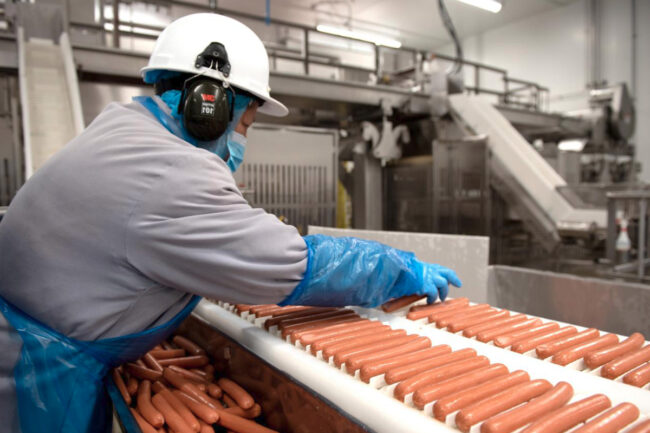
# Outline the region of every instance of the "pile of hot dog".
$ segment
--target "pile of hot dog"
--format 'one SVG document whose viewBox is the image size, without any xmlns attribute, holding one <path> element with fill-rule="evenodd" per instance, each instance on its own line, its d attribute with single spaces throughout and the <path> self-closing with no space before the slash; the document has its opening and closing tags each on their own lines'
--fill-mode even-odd
<svg viewBox="0 0 650 433">
<path fill-rule="evenodd" d="M 527 372 L 520 370 L 510 372 L 504 364 L 492 364 L 485 356 L 478 356 L 475 350 L 468 348 L 454 351 L 447 345 L 432 345 L 429 338 L 390 327 L 379 321 L 366 318 L 349 309 L 314 307 L 279 307 L 275 305 L 235 305 L 234 312 L 245 318 L 258 320 L 269 331 L 309 351 L 314 355 L 377 387 L 393 387 L 394 398 L 411 403 L 421 409 L 432 406 L 433 416 L 442 421 L 453 419 L 457 428 L 465 433 L 481 422 L 481 433 L 509 433 L 525 427 L 525 432 L 547 433 L 564 431 L 579 427 L 571 433 L 616 432 L 628 426 L 630 433 L 650 432 L 650 419 L 633 424 L 640 416 L 639 409 L 633 404 L 623 403 L 613 407 L 609 398 L 603 394 L 574 396 L 572 385 L 562 381 L 554 386 L 545 379 L 531 380 Z M 505 335 L 512 339 L 512 334 L 523 331 L 517 325 L 526 321 L 527 332 L 540 324 L 524 316 L 523 320 L 508 322 L 499 321 L 497 326 L 508 327 L 505 333 L 481 326 L 468 319 L 449 321 L 447 325 L 459 330 L 470 330 L 472 336 L 480 335 L 486 342 Z M 411 312 L 427 312 L 423 317 L 468 306 L 466 300 L 460 299 L 425 307 L 414 307 Z M 515 317 L 507 313 L 497 316 L 499 320 Z M 385 308 L 390 311 L 393 305 Z"/>
<path fill-rule="evenodd" d="M 486 304 L 470 305 L 467 297 L 455 299 L 430 305 L 415 305 L 410 308 L 406 318 L 414 320 L 427 319 L 429 323 L 453 333 L 462 333 L 464 337 L 472 338 L 520 353 L 530 352 L 540 359 L 550 359 L 554 364 L 565 365 L 582 360 L 582 369 L 594 370 L 600 368 L 600 375 L 609 379 L 615 379 L 624 374 L 622 381 L 633 386 L 642 387 L 650 383 L 650 345 L 643 346 L 645 339 L 642 334 L 636 332 L 622 342 L 615 334 L 600 333 L 595 327 L 579 331 L 573 326 L 563 326 L 551 321 L 544 322 L 538 318 L 531 318 L 523 314 L 512 314 L 506 310 L 498 310 Z M 385 311 L 394 311 L 408 305 L 418 299 L 410 297 L 394 301 L 384 307 Z"/>
<path fill-rule="evenodd" d="M 233 381 L 225 377 L 215 378 L 215 370 L 204 350 L 193 342 L 181 336 L 176 336 L 169 342 L 164 342 L 135 362 L 125 364 L 112 371 L 112 377 L 118 389 L 143 433 L 214 433 L 213 425 L 217 424 L 230 432 L 245 433 L 274 433 L 274 431 L 259 424 L 253 420 L 261 415 L 261 407 L 254 400 L 249 393 Z"/>
</svg>

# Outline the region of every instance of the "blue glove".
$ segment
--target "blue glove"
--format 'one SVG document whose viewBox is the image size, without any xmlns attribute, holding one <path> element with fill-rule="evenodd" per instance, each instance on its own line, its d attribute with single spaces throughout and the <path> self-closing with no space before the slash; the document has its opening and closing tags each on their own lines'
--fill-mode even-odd
<svg viewBox="0 0 650 433">
<path fill-rule="evenodd" d="M 355 305 L 366 307 L 376 307 L 391 299 L 412 294 L 426 295 L 431 303 L 439 297 L 444 300 L 448 293 L 450 283 L 460 288 L 461 283 L 454 271 L 439 265 L 424 263 L 417 259 L 414 254 L 389 247 L 380 243 L 349 237 L 337 238 L 321 235 L 312 235 L 304 237 L 308 249 L 308 266 L 302 281 L 280 305 L 344 306 Z"/>
</svg>

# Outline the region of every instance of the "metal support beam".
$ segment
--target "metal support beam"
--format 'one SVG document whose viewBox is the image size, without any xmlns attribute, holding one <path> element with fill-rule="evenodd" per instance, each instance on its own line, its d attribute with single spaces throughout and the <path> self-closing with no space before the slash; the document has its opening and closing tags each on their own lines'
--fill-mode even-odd
<svg viewBox="0 0 650 433">
<path fill-rule="evenodd" d="M 640 280 L 644 277 L 645 269 L 645 257 L 646 235 L 646 226 L 647 204 L 647 199 L 641 199 L 639 203 L 639 219 L 638 240 L 637 253 L 638 257 L 637 260 L 638 262 L 637 275 Z"/>
<path fill-rule="evenodd" d="M 366 143 L 364 142 L 358 144 L 354 154 L 353 224 L 356 229 L 383 230 L 383 206 L 382 169 L 379 161 L 371 156 L 365 149 Z"/>
<path fill-rule="evenodd" d="M 119 0 L 113 0 L 112 8 L 113 12 L 113 18 L 112 20 L 113 24 L 113 48 L 119 49 L 120 45 L 119 18 Z"/>
</svg>

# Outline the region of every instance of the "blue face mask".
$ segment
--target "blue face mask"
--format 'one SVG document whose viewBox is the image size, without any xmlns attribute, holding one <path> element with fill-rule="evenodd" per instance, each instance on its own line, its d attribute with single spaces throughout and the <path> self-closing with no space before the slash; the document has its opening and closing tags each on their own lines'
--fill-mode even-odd
<svg viewBox="0 0 650 433">
<path fill-rule="evenodd" d="M 229 151 L 229 157 L 227 161 L 227 164 L 233 173 L 236 171 L 243 161 L 246 143 L 247 143 L 247 138 L 241 134 L 237 132 L 233 131 L 228 138 L 227 146 Z"/>
<path fill-rule="evenodd" d="M 246 142 L 246 137 L 233 130 L 250 104 L 252 99 L 243 95 L 236 95 L 233 110 L 233 118 L 226 130 L 218 139 L 210 141 L 199 141 L 188 134 L 183 125 L 182 115 L 178 113 L 178 106 L 180 102 L 181 92 L 177 90 L 170 90 L 157 97 L 140 96 L 132 98 L 147 108 L 159 121 L 171 133 L 197 147 L 203 148 L 221 157 L 227 164 L 230 169 L 234 173 L 243 161 Z"/>
</svg>

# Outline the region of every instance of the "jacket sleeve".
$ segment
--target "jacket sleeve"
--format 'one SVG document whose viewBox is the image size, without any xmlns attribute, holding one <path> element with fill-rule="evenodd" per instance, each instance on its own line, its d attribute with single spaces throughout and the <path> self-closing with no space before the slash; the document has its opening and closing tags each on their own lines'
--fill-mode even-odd
<svg viewBox="0 0 650 433">
<path fill-rule="evenodd" d="M 127 223 L 126 254 L 130 264 L 153 281 L 172 288 L 206 297 L 239 303 L 277 303 L 289 295 L 302 279 L 307 265 L 307 246 L 297 230 L 262 210 L 252 208 L 241 195 L 226 165 L 215 156 L 193 153 L 172 164 L 135 208 Z"/>
</svg>

